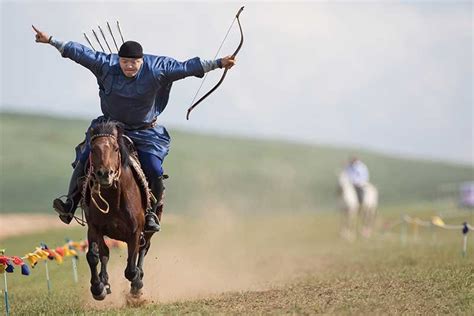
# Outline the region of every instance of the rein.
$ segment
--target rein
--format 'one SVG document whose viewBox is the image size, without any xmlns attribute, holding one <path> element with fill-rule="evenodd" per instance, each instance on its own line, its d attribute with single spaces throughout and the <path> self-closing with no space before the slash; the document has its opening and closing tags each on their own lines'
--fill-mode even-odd
<svg viewBox="0 0 474 316">
<path fill-rule="evenodd" d="M 88 186 L 90 190 L 90 196 L 92 201 L 96 208 L 104 214 L 109 214 L 110 206 L 106 199 L 104 199 L 101 193 L 101 186 L 99 182 L 95 178 L 93 175 L 92 152 L 90 152 L 89 157 L 89 170 L 87 175 L 87 179 L 89 179 Z M 121 155 L 119 150 L 119 165 L 118 169 L 114 173 L 112 184 L 117 189 L 117 184 L 121 175 Z M 117 141 L 116 136 L 111 134 L 98 134 L 91 137 L 91 144 L 96 138 L 103 137 L 111 137 Z M 101 208 L 96 201 L 94 197 L 94 192 L 98 196 L 101 201 L 106 205 L 105 209 Z"/>
</svg>

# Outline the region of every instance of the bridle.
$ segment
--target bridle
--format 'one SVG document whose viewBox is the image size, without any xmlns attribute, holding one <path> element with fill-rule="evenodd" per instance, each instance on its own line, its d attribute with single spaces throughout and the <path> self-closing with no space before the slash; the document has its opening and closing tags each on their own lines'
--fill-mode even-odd
<svg viewBox="0 0 474 316">
<path fill-rule="evenodd" d="M 93 175 L 94 171 L 94 167 L 92 163 L 92 148 L 89 157 L 89 170 L 87 176 L 89 189 L 90 189 L 91 200 L 98 210 L 105 214 L 106 214 L 110 211 L 109 203 L 102 197 L 101 192 L 101 186 L 99 182 Z M 119 150 L 118 155 L 119 165 L 117 170 L 113 174 L 113 179 L 112 184 L 116 189 L 121 173 L 121 154 Z M 103 133 L 104 134 L 97 134 L 92 136 L 90 140 L 91 146 L 95 139 L 102 137 L 108 137 L 113 138 L 117 143 L 118 141 L 116 135 Z M 94 198 L 94 193 L 96 193 L 101 201 L 106 205 L 105 209 L 101 208 L 98 204 Z M 110 186 L 106 186 L 107 189 Z"/>
</svg>

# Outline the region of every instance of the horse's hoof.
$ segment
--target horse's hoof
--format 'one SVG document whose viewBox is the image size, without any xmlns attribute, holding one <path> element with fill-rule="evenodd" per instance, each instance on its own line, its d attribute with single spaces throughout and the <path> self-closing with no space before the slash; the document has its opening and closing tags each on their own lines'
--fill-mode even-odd
<svg viewBox="0 0 474 316">
<path fill-rule="evenodd" d="M 113 293 L 111 291 L 110 284 L 105 284 L 106 293 L 109 294 Z"/>
<path fill-rule="evenodd" d="M 143 283 L 141 279 L 138 279 L 134 280 L 131 284 L 131 291 L 135 290 L 134 289 L 138 291 L 139 290 L 143 288 Z"/>
<path fill-rule="evenodd" d="M 107 294 L 107 291 L 105 287 L 101 284 L 100 283 L 99 289 L 100 293 L 101 294 L 96 294 L 93 292 L 98 292 L 94 291 L 95 289 L 92 285 L 91 287 L 91 291 L 92 295 L 95 300 L 100 300 L 98 301 L 104 300 Z M 101 288 L 103 290 L 100 290 L 100 289 Z"/>
<path fill-rule="evenodd" d="M 141 296 L 142 294 L 142 292 L 141 288 L 137 288 L 132 286 L 131 291 L 130 289 L 130 294 L 135 298 L 137 298 Z"/>
<path fill-rule="evenodd" d="M 103 295 L 99 295 L 99 296 L 92 294 L 94 295 L 92 295 L 94 299 L 100 301 L 104 300 L 107 294 L 106 295 L 106 291 L 105 290 Z"/>
</svg>

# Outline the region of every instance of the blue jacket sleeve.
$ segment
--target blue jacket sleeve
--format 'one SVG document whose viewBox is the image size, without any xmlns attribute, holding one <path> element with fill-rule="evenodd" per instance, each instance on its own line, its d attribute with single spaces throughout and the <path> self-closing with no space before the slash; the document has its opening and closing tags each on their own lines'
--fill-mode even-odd
<svg viewBox="0 0 474 316">
<path fill-rule="evenodd" d="M 163 57 L 159 62 L 155 70 L 161 71 L 168 81 L 172 82 L 191 76 L 195 76 L 201 78 L 204 76 L 204 70 L 198 57 L 193 58 L 183 62 L 178 61 L 172 58 L 167 57 Z"/>
<path fill-rule="evenodd" d="M 81 44 L 74 42 L 70 41 L 65 45 L 64 50 L 62 54 L 63 57 L 68 58 L 85 67 L 91 71 L 97 78 L 102 75 L 103 66 L 109 62 L 109 55 L 105 53 L 101 52 L 95 52 L 87 47 Z"/>
</svg>

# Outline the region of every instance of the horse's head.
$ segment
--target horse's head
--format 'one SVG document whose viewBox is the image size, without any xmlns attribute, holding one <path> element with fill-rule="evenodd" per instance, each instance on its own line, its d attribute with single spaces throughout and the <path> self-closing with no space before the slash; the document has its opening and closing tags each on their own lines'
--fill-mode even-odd
<svg viewBox="0 0 474 316">
<path fill-rule="evenodd" d="M 91 133 L 91 147 L 90 160 L 92 171 L 97 182 L 101 185 L 107 187 L 111 186 L 116 181 L 120 175 L 121 167 L 128 155 L 124 150 L 122 137 L 123 133 L 123 129 L 119 123 L 111 121 L 101 123 L 94 127 Z"/>
</svg>

